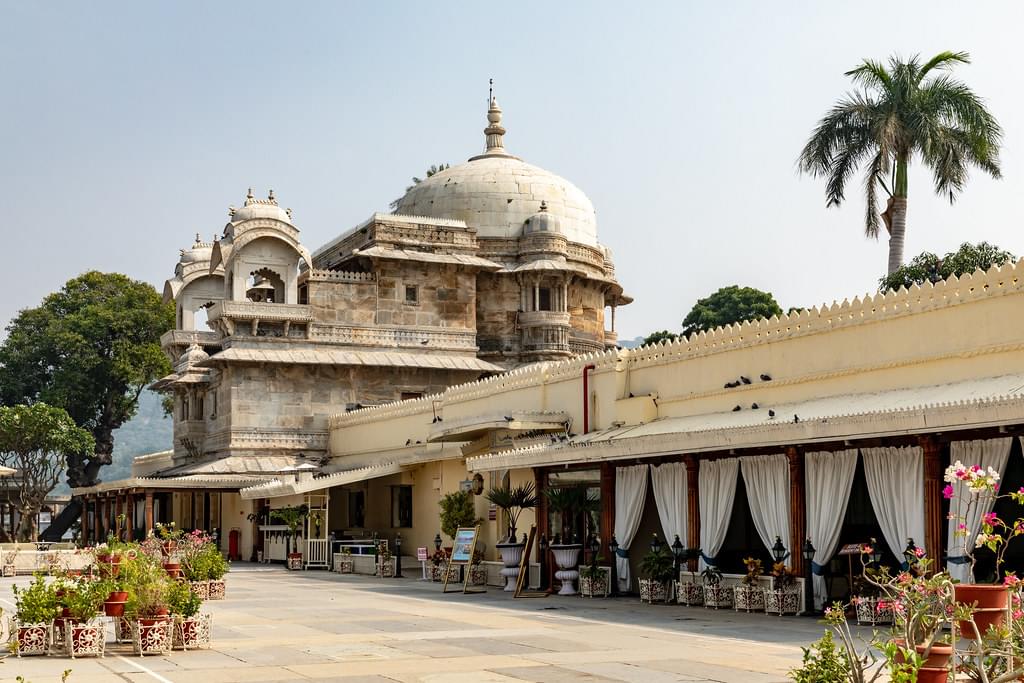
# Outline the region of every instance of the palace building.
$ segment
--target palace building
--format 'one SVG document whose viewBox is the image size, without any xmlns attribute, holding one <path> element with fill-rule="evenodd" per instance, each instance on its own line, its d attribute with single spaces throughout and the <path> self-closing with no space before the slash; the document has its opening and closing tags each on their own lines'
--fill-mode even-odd
<svg viewBox="0 0 1024 683">
<path fill-rule="evenodd" d="M 77 490 L 86 500 L 85 538 L 101 538 L 117 512 L 127 509 L 139 533 L 162 521 L 221 530 L 226 553 L 283 561 L 287 539 L 266 511 L 303 503 L 313 510 L 299 543 L 307 566 L 328 566 L 338 543 L 401 539 L 402 555 L 435 544 L 441 496 L 460 489 L 473 492 L 490 583 L 502 582 L 495 546 L 506 539 L 507 522 L 481 493 L 494 486 L 532 482 L 540 492 L 582 486 L 592 506 L 578 521 L 606 557 L 613 536 L 617 545 L 614 569 L 623 590 L 634 590 L 637 565 L 653 534 L 700 551 L 700 563 L 737 575 L 747 555 L 771 561 L 771 548 L 781 542 L 796 573 L 813 572 L 817 603 L 851 589 L 841 546 L 875 539 L 894 563 L 911 542 L 964 579 L 966 570 L 942 495 L 944 467 L 957 460 L 996 468 L 1013 491 L 1024 485 L 1024 262 L 896 292 L 878 293 L 634 350 L 615 348 L 614 310 L 630 301 L 616 281 L 609 251 L 597 242 L 593 206 L 567 181 L 515 159 L 504 150 L 500 108 L 491 99 L 484 154 L 430 177 L 399 200 L 397 214 L 379 214 L 311 254 L 305 251 L 288 210 L 251 196 L 231 217 L 221 239 L 185 250 L 165 293 L 178 305 L 178 328 L 163 337 L 175 371 L 157 384 L 175 397 L 175 451 L 136 458 L 132 478 Z M 542 498 L 538 507 L 523 514 L 518 531 L 533 525 L 549 540 L 566 522 Z M 542 582 L 538 554 L 532 556 L 530 582 Z M 211 330 L 195 330 L 201 309 Z M 801 552 L 809 539 L 815 548 L 807 561 Z"/>
</svg>

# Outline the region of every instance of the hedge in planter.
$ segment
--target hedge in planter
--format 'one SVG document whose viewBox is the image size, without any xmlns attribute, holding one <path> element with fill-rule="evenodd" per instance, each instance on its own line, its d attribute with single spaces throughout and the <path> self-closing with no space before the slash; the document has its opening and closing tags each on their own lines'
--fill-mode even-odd
<svg viewBox="0 0 1024 683">
<path fill-rule="evenodd" d="M 646 577 L 639 580 L 640 585 L 641 601 L 651 603 L 658 601 L 666 602 L 668 595 L 667 587 L 675 573 L 673 556 L 667 545 L 657 542 L 657 534 L 654 534 L 655 540 L 652 544 L 652 549 L 641 559 L 640 570 Z"/>
<path fill-rule="evenodd" d="M 15 623 L 12 627 L 12 640 L 18 656 L 46 654 L 50 643 L 53 624 L 59 610 L 57 600 L 55 587 L 48 584 L 41 573 L 37 573 L 28 587 L 21 589 L 17 586 L 12 586 L 15 598 Z"/>
</svg>

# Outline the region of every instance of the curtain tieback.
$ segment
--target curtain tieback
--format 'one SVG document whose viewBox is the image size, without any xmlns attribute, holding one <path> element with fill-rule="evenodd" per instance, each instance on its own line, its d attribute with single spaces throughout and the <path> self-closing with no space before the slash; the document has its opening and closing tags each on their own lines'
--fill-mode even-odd
<svg viewBox="0 0 1024 683">
<path fill-rule="evenodd" d="M 716 562 L 716 558 L 710 557 L 705 554 L 701 551 L 701 557 L 706 564 L 713 566 L 717 566 Z"/>
<path fill-rule="evenodd" d="M 629 555 L 628 554 L 628 549 L 619 546 L 616 550 L 615 555 L 620 558 L 628 559 Z"/>
<path fill-rule="evenodd" d="M 826 565 L 822 565 L 815 562 L 811 560 L 811 570 L 814 575 L 819 576 L 825 576 Z"/>
<path fill-rule="evenodd" d="M 947 556 L 947 563 L 955 565 L 965 565 L 970 563 L 970 558 L 966 556 Z"/>
</svg>

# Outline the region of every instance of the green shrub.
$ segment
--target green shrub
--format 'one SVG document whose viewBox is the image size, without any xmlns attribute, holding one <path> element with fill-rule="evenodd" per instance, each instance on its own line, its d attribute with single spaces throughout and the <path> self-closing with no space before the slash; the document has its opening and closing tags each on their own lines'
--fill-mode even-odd
<svg viewBox="0 0 1024 683">
<path fill-rule="evenodd" d="M 474 527 L 482 521 L 476 517 L 472 493 L 457 491 L 445 495 L 439 502 L 440 510 L 440 527 L 442 532 L 453 539 L 459 527 Z"/>
<path fill-rule="evenodd" d="M 195 615 L 199 611 L 202 601 L 200 597 L 195 593 L 191 589 L 187 583 L 179 582 L 174 582 L 169 587 L 167 593 L 167 600 L 169 609 L 172 614 L 179 615 L 185 618 L 189 618 Z"/>
<path fill-rule="evenodd" d="M 830 682 L 841 683 L 848 680 L 851 670 L 847 653 L 842 649 L 837 647 L 834 641 L 832 631 L 826 631 L 822 638 L 803 650 L 802 667 L 789 671 L 788 676 L 796 683 L 821 683 Z"/>
<path fill-rule="evenodd" d="M 28 587 L 21 589 L 17 586 L 13 586 L 16 609 L 16 618 L 21 624 L 38 623 L 49 623 L 58 615 L 58 605 L 55 587 L 47 584 L 45 577 L 37 572 Z"/>
</svg>

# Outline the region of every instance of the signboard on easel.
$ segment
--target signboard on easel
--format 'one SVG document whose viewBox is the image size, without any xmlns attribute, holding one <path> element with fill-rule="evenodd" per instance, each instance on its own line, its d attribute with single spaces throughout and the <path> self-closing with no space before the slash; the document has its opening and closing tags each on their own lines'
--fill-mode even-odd
<svg viewBox="0 0 1024 683">
<path fill-rule="evenodd" d="M 465 577 L 462 593 L 484 593 L 487 589 L 469 589 L 469 582 L 472 574 L 471 567 L 476 547 L 480 526 L 469 528 L 458 528 L 454 537 L 453 547 L 447 563 L 444 575 L 443 593 L 456 592 L 447 590 L 448 580 L 451 574 L 452 567 L 457 566 L 465 567 L 464 573 Z"/>
<path fill-rule="evenodd" d="M 526 538 L 526 544 L 520 560 L 519 573 L 517 576 L 515 592 L 512 598 L 524 598 L 547 597 L 547 592 L 527 591 L 523 589 L 529 585 L 529 561 L 536 536 L 536 525 L 531 525 L 530 531 Z"/>
</svg>

